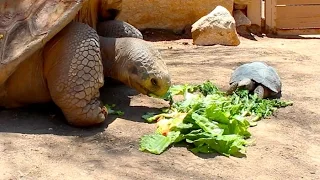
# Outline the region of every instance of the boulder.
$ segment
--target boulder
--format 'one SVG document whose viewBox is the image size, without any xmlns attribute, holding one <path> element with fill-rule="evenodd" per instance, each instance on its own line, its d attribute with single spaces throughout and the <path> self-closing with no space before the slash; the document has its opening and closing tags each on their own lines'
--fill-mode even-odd
<svg viewBox="0 0 320 180">
<path fill-rule="evenodd" d="M 241 10 L 238 10 L 234 11 L 234 16 L 233 14 L 236 24 L 237 28 L 239 26 L 251 26 L 251 22 Z"/>
<path fill-rule="evenodd" d="M 224 6 L 231 14 L 233 10 L 233 0 L 142 0 L 122 0 L 122 10 L 117 19 L 125 21 L 131 24 L 137 28 L 141 30 L 148 28 L 163 29 L 167 29 L 179 31 L 183 30 L 187 25 L 191 25 L 203 16 L 209 13 L 216 7 L 219 5 Z"/>
<path fill-rule="evenodd" d="M 225 8 L 221 6 L 217 6 L 212 12 L 205 16 L 201 18 L 196 22 L 192 26 L 192 33 L 193 43 L 197 45 L 213 45 L 215 44 L 236 46 L 240 44 L 240 41 L 237 34 L 236 30 L 235 21 L 230 12 Z"/>
</svg>

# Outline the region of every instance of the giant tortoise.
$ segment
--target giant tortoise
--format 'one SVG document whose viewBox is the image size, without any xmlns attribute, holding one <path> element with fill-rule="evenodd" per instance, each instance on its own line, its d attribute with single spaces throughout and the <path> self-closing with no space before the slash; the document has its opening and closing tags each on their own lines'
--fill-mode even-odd
<svg viewBox="0 0 320 180">
<path fill-rule="evenodd" d="M 281 80 L 276 70 L 271 66 L 270 66 L 264 62 L 259 61 L 255 61 L 250 63 L 246 63 L 236 68 L 232 74 L 229 83 L 230 85 L 227 91 L 227 94 L 231 94 L 238 88 L 245 89 L 256 94 L 260 98 L 277 98 L 281 97 L 281 89 L 282 85 Z"/>
<path fill-rule="evenodd" d="M 42 103 L 53 101 L 62 111 L 69 123 L 75 126 L 89 126 L 99 124 L 105 120 L 107 113 L 100 99 L 99 89 L 104 85 L 104 77 L 110 77 L 118 80 L 144 94 L 164 95 L 167 91 L 171 84 L 170 76 L 160 54 L 153 46 L 142 39 L 130 37 L 114 38 L 99 36 L 96 31 L 98 22 L 107 20 L 108 5 L 107 0 L 21 0 L 17 1 L 9 0 L 1 0 L 0 5 L 0 106 L 8 108 L 19 107 L 35 103 Z"/>
</svg>

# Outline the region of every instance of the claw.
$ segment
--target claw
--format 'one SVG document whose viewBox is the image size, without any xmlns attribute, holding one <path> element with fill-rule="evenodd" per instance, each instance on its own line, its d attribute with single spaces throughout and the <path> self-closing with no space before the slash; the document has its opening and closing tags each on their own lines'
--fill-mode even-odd
<svg viewBox="0 0 320 180">
<path fill-rule="evenodd" d="M 108 113 L 108 111 L 106 107 L 104 105 L 101 110 L 101 112 L 105 115 L 109 114 Z"/>
</svg>

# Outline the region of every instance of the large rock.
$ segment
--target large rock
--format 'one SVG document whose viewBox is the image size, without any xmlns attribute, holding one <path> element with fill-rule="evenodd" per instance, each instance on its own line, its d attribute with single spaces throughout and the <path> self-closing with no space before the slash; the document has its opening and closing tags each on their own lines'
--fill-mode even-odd
<svg viewBox="0 0 320 180">
<path fill-rule="evenodd" d="M 141 30 L 147 28 L 167 29 L 174 30 L 183 30 L 186 25 L 191 25 L 203 16 L 211 12 L 216 6 L 220 5 L 225 7 L 231 13 L 233 9 L 233 0 L 142 0 L 122 0 L 122 10 L 117 19 L 125 21 L 131 24 L 137 28 Z"/>
<path fill-rule="evenodd" d="M 236 24 L 237 28 L 239 26 L 251 26 L 251 22 L 241 10 L 238 10 L 234 11 L 234 16 L 233 14 Z"/>
<path fill-rule="evenodd" d="M 192 33 L 193 43 L 197 45 L 212 45 L 216 44 L 225 45 L 231 45 L 236 46 L 240 44 L 240 41 L 237 34 L 236 30 L 235 21 L 230 12 L 225 8 L 221 6 L 217 6 L 212 12 L 205 16 L 201 18 L 196 22 L 192 26 Z"/>
</svg>

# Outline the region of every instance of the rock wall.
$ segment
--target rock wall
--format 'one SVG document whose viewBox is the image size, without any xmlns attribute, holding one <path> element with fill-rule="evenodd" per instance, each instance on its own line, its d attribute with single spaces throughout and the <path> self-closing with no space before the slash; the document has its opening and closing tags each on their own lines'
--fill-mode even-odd
<svg viewBox="0 0 320 180">
<path fill-rule="evenodd" d="M 122 10 L 117 19 L 125 21 L 131 24 L 137 28 L 141 30 L 147 28 L 165 29 L 176 30 L 183 30 L 186 25 L 191 25 L 202 17 L 206 15 L 215 9 L 219 5 L 225 7 L 232 14 L 233 9 L 234 0 L 122 0 Z"/>
</svg>

